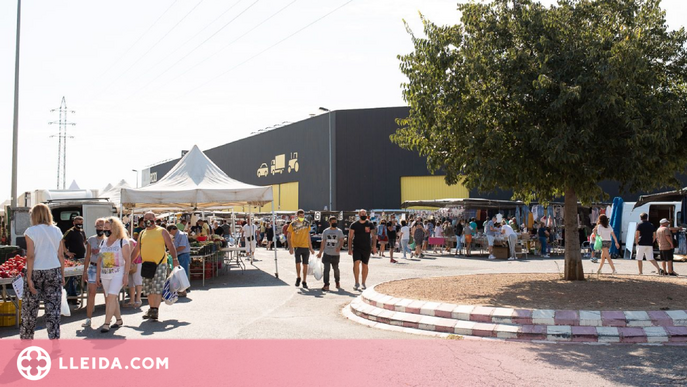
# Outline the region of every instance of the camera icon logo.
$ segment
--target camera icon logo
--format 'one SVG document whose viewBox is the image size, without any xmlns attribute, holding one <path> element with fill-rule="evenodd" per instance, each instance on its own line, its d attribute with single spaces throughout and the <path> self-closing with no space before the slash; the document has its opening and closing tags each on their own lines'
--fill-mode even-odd
<svg viewBox="0 0 687 387">
<path fill-rule="evenodd" d="M 17 368 L 20 374 L 27 380 L 36 381 L 42 379 L 49 373 L 51 366 L 51 359 L 48 353 L 42 348 L 35 346 L 30 346 L 21 351 L 17 360 Z"/>
</svg>

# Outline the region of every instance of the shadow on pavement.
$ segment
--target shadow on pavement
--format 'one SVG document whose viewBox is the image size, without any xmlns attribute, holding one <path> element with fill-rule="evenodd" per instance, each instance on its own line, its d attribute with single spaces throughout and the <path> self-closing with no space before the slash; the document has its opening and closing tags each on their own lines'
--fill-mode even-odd
<svg viewBox="0 0 687 387">
<path fill-rule="evenodd" d="M 245 271 L 238 269 L 234 269 L 227 272 L 220 271 L 218 276 L 205 280 L 205 286 L 202 286 L 202 280 L 191 280 L 191 288 L 192 292 L 200 292 L 212 289 L 224 288 L 259 287 L 284 286 L 288 286 L 286 282 L 280 279 L 275 277 L 274 273 L 268 273 L 256 267 L 248 265 Z"/>
<path fill-rule="evenodd" d="M 181 322 L 177 320 L 169 320 L 149 321 L 143 320 L 139 326 L 126 326 L 129 328 L 136 331 L 141 332 L 141 336 L 148 336 L 152 335 L 157 332 L 163 332 L 171 330 L 183 326 L 187 326 L 191 324 L 188 322 Z"/>
<path fill-rule="evenodd" d="M 676 346 L 653 346 L 621 345 L 599 346 L 550 344 L 533 347 L 527 350 L 533 351 L 537 359 L 560 369 L 569 369 L 598 375 L 613 385 L 687 385 L 687 352 L 684 347 Z"/>
</svg>

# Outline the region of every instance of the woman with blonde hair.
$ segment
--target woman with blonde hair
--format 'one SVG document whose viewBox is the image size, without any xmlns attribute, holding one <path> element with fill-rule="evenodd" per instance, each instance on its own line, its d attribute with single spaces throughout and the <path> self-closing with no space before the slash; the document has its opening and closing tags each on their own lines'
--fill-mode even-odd
<svg viewBox="0 0 687 387">
<path fill-rule="evenodd" d="M 110 322 L 113 316 L 117 319 L 111 328 L 117 328 L 123 325 L 118 299 L 118 295 L 123 286 L 127 286 L 128 282 L 128 275 L 131 263 L 131 250 L 125 228 L 119 219 L 114 217 L 110 217 L 105 220 L 103 231 L 106 238 L 101 242 L 98 262 L 97 279 L 97 283 L 102 286 L 104 292 L 106 297 L 106 312 L 105 321 L 100 330 L 103 333 L 110 331 Z"/>
<path fill-rule="evenodd" d="M 97 292 L 97 285 L 96 281 L 100 246 L 105 237 L 103 227 L 104 229 L 105 218 L 98 218 L 95 223 L 96 234 L 87 239 L 86 252 L 84 263 L 83 282 L 87 283 L 87 319 L 82 325 L 83 328 L 91 328 L 91 322 L 95 304 L 95 299 Z"/>
<path fill-rule="evenodd" d="M 64 254 L 61 230 L 53 224 L 53 219 L 50 209 L 44 204 L 38 204 L 30 210 L 32 226 L 25 231 L 27 250 L 26 276 L 24 286 L 22 309 L 22 319 L 20 334 L 20 339 L 33 339 L 40 300 L 44 302 L 45 307 L 46 327 L 49 339 L 60 339 L 60 319 L 62 295 L 62 291 L 64 284 Z"/>
</svg>

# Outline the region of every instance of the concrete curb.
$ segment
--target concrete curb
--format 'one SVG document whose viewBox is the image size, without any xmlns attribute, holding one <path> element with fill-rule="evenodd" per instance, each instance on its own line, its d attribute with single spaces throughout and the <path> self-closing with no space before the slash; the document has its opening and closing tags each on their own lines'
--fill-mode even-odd
<svg viewBox="0 0 687 387">
<path fill-rule="evenodd" d="M 454 335 L 470 338 L 493 339 L 542 343 L 629 344 L 660 345 L 687 345 L 687 311 L 622 311 L 616 312 L 560 310 L 538 310 L 486 307 L 469 305 L 461 305 L 396 298 L 378 293 L 373 287 L 366 290 L 341 312 L 349 319 L 371 327 L 407 333 L 426 335 L 445 338 Z"/>
</svg>

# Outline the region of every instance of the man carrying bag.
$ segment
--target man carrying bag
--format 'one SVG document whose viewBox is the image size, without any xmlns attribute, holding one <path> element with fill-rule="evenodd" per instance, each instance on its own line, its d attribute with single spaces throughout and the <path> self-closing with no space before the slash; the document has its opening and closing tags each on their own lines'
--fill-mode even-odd
<svg viewBox="0 0 687 387">
<path fill-rule="evenodd" d="M 164 286 L 168 273 L 168 269 L 166 248 L 172 256 L 174 267 L 179 266 L 177 255 L 171 236 L 165 228 L 156 225 L 154 213 L 149 212 L 144 215 L 145 228 L 139 236 L 138 242 L 131 256 L 136 258 L 140 253 L 142 260 L 141 274 L 143 278 L 143 290 L 147 296 L 149 308 L 143 318 L 158 321 L 159 307 L 162 300 L 162 294 Z"/>
</svg>

